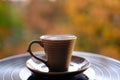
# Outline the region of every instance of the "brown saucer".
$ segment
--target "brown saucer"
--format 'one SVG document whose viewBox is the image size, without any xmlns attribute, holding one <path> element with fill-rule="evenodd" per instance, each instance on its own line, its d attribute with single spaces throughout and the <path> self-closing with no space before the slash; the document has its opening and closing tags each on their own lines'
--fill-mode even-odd
<svg viewBox="0 0 120 80">
<path fill-rule="evenodd" d="M 90 66 L 90 62 L 84 58 L 82 57 L 72 56 L 72 57 L 69 68 L 67 72 L 49 72 L 48 67 L 43 63 L 39 61 L 34 58 L 31 58 L 27 60 L 26 64 L 27 68 L 35 74 L 36 74 L 43 77 L 43 76 L 46 77 L 63 77 L 67 76 L 67 77 L 76 75 L 83 72 L 89 68 Z M 46 58 L 44 56 L 41 57 Z"/>
</svg>

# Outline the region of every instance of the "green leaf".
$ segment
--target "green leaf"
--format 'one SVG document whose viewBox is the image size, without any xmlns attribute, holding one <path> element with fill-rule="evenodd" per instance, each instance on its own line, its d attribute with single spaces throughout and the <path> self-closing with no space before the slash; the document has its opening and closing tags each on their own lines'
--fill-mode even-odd
<svg viewBox="0 0 120 80">
<path fill-rule="evenodd" d="M 7 28 L 12 26 L 11 21 L 11 19 L 9 18 L 11 18 L 9 13 L 10 5 L 4 2 L 5 3 L 1 3 L 0 1 L 0 27 Z"/>
</svg>

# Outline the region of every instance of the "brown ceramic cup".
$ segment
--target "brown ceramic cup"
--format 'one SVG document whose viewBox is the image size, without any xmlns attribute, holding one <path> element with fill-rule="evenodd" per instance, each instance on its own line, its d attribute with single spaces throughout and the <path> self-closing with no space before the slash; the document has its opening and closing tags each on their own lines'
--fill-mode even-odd
<svg viewBox="0 0 120 80">
<path fill-rule="evenodd" d="M 33 41 L 29 44 L 28 51 L 31 55 L 32 56 L 40 61 L 41 61 L 46 64 L 46 65 L 49 69 L 49 72 L 62 72 L 67 71 L 70 64 L 72 53 L 74 47 L 75 41 L 77 37 L 75 35 L 69 34 L 47 34 L 49 35 L 45 35 L 41 36 L 39 41 Z M 35 44 L 33 43 L 37 43 L 42 47 L 43 47 L 45 52 L 46 58 L 48 60 L 44 60 L 35 56 L 32 52 L 31 49 L 32 44 Z"/>
</svg>

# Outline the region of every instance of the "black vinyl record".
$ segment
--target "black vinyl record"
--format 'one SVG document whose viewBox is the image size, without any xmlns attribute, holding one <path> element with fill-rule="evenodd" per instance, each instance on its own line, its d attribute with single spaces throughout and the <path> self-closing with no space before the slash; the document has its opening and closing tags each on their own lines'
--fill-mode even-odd
<svg viewBox="0 0 120 80">
<path fill-rule="evenodd" d="M 107 57 L 96 54 L 91 53 L 79 52 L 74 51 L 73 54 L 74 55 L 75 55 L 79 57 L 83 57 L 90 61 L 91 65 L 89 69 L 84 72 L 83 74 L 79 74 L 70 78 L 69 79 L 70 80 L 120 80 L 120 61 Z M 19 55 L 10 57 L 3 59 L 0 60 L 0 80 L 51 80 L 49 79 L 36 76 L 30 72 L 31 71 L 26 68 L 26 61 L 30 58 L 32 57 L 28 54 L 21 54 L 23 55 Z M 35 54 L 37 55 L 42 54 L 44 54 L 44 52 L 36 52 Z M 63 78 L 60 79 L 63 80 Z M 68 80 L 68 77 L 67 79 L 65 80 Z"/>
</svg>

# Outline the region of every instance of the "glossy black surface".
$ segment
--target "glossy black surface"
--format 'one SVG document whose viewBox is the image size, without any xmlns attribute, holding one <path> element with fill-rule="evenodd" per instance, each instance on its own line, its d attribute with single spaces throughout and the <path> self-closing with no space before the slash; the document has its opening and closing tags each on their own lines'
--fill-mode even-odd
<svg viewBox="0 0 120 80">
<path fill-rule="evenodd" d="M 89 80 L 89 78 L 84 74 L 79 74 L 75 76 L 68 77 L 64 77 L 54 78 L 55 77 L 48 78 L 40 77 L 33 74 L 26 80 Z"/>
<path fill-rule="evenodd" d="M 120 80 L 120 61 L 110 58 L 103 56 L 90 53 L 80 52 L 73 52 L 73 55 L 75 55 L 79 57 L 81 57 L 81 56 L 85 58 L 91 62 L 91 67 L 90 67 L 95 73 L 95 75 L 92 76 L 92 72 L 91 71 L 87 74 L 91 74 L 91 76 L 83 74 L 79 74 L 75 76 L 70 77 L 72 78 L 67 78 L 66 80 Z M 23 54 L 25 55 L 19 55 L 7 58 L 0 60 L 0 80 L 38 80 L 36 79 L 40 80 L 44 80 L 47 78 L 43 79 L 42 77 L 37 78 L 39 77 L 35 76 L 27 69 L 25 64 L 28 59 L 32 57 L 28 54 Z M 53 78 L 51 79 L 53 80 L 55 79 Z M 60 80 L 64 80 L 63 78 Z M 92 77 L 94 76 L 94 79 Z M 50 80 L 50 79 L 46 79 L 49 80 Z M 40 53 L 42 53 L 41 51 Z M 37 52 L 36 54 L 38 54 Z M 57 80 L 59 80 L 58 78 Z"/>
</svg>

